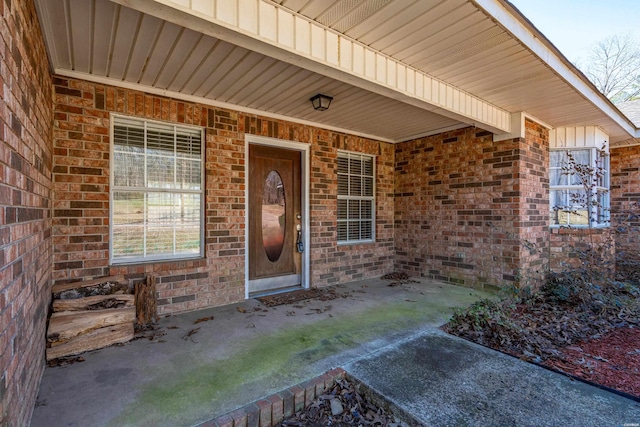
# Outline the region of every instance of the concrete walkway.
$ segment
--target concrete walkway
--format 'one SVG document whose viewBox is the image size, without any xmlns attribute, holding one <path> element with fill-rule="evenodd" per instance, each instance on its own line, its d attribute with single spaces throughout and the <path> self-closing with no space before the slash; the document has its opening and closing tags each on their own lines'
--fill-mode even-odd
<svg viewBox="0 0 640 427">
<path fill-rule="evenodd" d="M 611 425 L 640 422 L 639 408 L 636 403 L 441 333 L 436 328 L 446 321 L 455 307 L 467 305 L 486 294 L 472 290 L 421 279 L 417 282 L 390 287 L 388 281 L 372 280 L 334 287 L 337 298 L 323 301 L 318 299 L 268 308 L 254 300 L 234 305 L 163 318 L 154 337 L 87 353 L 84 362 L 45 370 L 32 422 L 33 427 L 74 426 L 192 426 L 319 375 L 335 367 L 344 367 L 348 373 L 379 391 L 404 410 L 419 416 L 428 425 L 559 425 Z M 541 400 L 548 408 L 553 400 L 558 414 L 564 411 L 567 415 L 537 424 L 532 401 Z M 591 420 L 611 420 L 604 424 Z M 213 320 L 196 321 L 213 316 Z"/>
<path fill-rule="evenodd" d="M 380 351 L 343 366 L 349 375 L 368 386 L 402 411 L 426 426 L 564 426 L 588 427 L 636 425 L 640 422 L 640 404 L 633 401 L 531 364 L 444 333 L 436 329 L 432 329 L 406 340 L 389 345 Z"/>
</svg>

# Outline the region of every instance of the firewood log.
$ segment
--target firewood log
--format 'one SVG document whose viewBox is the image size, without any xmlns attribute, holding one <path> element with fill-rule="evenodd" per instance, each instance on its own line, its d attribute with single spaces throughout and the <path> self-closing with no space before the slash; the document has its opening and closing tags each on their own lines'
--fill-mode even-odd
<svg viewBox="0 0 640 427">
<path fill-rule="evenodd" d="M 59 284 L 53 285 L 52 289 L 52 293 L 55 295 L 61 292 L 82 287 L 87 287 L 94 286 L 100 284 L 109 282 L 114 283 L 119 283 L 124 281 L 125 279 L 123 275 L 119 275 L 115 276 L 102 277 L 90 280 L 81 281 Z"/>
<path fill-rule="evenodd" d="M 146 277 L 145 283 L 139 283 L 135 285 L 136 320 L 138 325 L 148 325 L 158 321 L 157 308 L 156 283 L 156 277 L 152 275 Z"/>
<path fill-rule="evenodd" d="M 116 308 L 133 307 L 135 298 L 134 295 L 128 294 L 121 295 L 100 295 L 81 298 L 76 299 L 56 300 L 53 301 L 53 312 L 70 311 L 76 311 L 114 308 L 118 305 L 123 304 L 122 306 Z"/>
<path fill-rule="evenodd" d="M 128 323 L 123 323 L 93 330 L 83 335 L 78 336 L 71 340 L 56 346 L 51 347 L 46 349 L 46 357 L 47 361 L 62 357 L 76 354 L 105 347 L 114 344 L 127 342 L 134 338 L 134 327 L 132 322 Z"/>
<path fill-rule="evenodd" d="M 131 324 L 132 326 L 135 319 L 135 308 L 126 308 L 83 311 L 69 311 L 53 313 L 50 320 L 47 335 L 47 341 L 53 346 L 59 345 L 75 337 L 92 331 L 100 328 L 122 324 Z"/>
</svg>

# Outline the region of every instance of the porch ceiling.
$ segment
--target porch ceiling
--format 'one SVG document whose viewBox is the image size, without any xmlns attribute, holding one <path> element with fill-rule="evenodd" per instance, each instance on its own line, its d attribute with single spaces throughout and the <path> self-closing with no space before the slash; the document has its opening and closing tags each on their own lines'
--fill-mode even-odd
<svg viewBox="0 0 640 427">
<path fill-rule="evenodd" d="M 406 102 L 402 97 L 392 97 L 331 77 L 294 61 L 285 62 L 269 56 L 126 7 L 108 0 L 35 0 L 44 31 L 53 71 L 58 74 L 86 78 L 116 85 L 139 85 L 140 89 L 173 96 L 177 95 L 308 122 L 395 142 L 474 123 L 439 114 L 438 110 Z M 276 0 L 279 5 L 332 29 L 409 66 L 448 83 L 509 112 L 524 111 L 553 126 L 599 125 L 608 132 L 612 141 L 628 139 L 631 135 L 622 115 L 596 95 L 578 89 L 523 42 L 514 36 L 481 6 L 492 1 L 448 0 Z M 308 99 L 318 92 L 335 97 L 329 111 L 315 112 Z M 530 26 L 508 2 L 498 2 L 519 20 Z M 544 44 L 555 54 L 555 48 L 542 37 Z"/>
</svg>

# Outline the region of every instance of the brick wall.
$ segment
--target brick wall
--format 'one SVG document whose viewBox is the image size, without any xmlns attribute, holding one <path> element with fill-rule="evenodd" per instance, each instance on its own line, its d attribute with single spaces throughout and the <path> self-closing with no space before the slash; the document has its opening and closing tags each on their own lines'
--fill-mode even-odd
<svg viewBox="0 0 640 427">
<path fill-rule="evenodd" d="M 36 399 L 38 386 L 44 367 L 44 342 L 46 317 L 50 298 L 52 246 L 51 237 L 51 175 L 52 91 L 47 58 L 36 14 L 32 2 L 2 0 L 0 4 L 0 110 L 0 426 L 23 426 L 28 424 Z"/>
<path fill-rule="evenodd" d="M 522 274 L 526 274 L 526 279 L 541 277 L 546 266 L 544 253 L 527 248 L 526 241 L 538 246 L 548 238 L 548 131 L 528 120 L 526 138 L 494 142 L 491 133 L 473 128 L 461 129 L 397 145 L 395 175 L 395 231 L 396 267 L 409 273 L 468 286 L 498 285 L 519 280 Z"/>
<path fill-rule="evenodd" d="M 520 252 L 518 278 L 521 284 L 536 287 L 540 285 L 549 267 L 549 260 L 548 243 L 550 239 L 549 200 L 549 133 L 548 129 L 526 118 L 525 123 L 525 141 L 519 140 L 518 159 L 518 175 L 519 181 L 516 185 L 516 189 L 519 193 L 519 209 L 516 213 L 519 219 L 518 228 L 518 233 L 520 241 Z"/>
<path fill-rule="evenodd" d="M 330 284 L 346 282 L 379 276 L 391 271 L 393 267 L 394 247 L 393 212 L 394 206 L 393 181 L 394 147 L 390 144 L 381 143 L 353 136 L 321 130 L 314 133 L 315 146 L 312 154 L 311 177 L 311 201 L 310 205 L 311 217 L 311 283 Z M 336 242 L 337 192 L 336 166 L 338 149 L 353 151 L 376 155 L 376 243 L 337 246 Z"/>
<path fill-rule="evenodd" d="M 640 213 L 640 145 L 611 149 L 610 165 L 611 173 L 611 195 L 612 221 L 613 225 L 625 224 L 625 232 L 616 236 L 616 250 L 622 259 L 640 261 L 640 221 L 638 217 Z M 635 218 L 627 214 L 635 214 Z"/>
<path fill-rule="evenodd" d="M 394 148 L 388 144 L 284 121 L 273 120 L 233 111 L 159 97 L 131 90 L 95 84 L 80 80 L 55 78 L 54 166 L 54 282 L 63 282 L 115 274 L 124 274 L 133 279 L 152 273 L 158 275 L 159 311 L 165 313 L 182 311 L 237 302 L 244 299 L 245 240 L 245 133 L 311 144 L 310 232 L 311 236 L 311 285 L 316 286 L 377 276 L 390 271 L 393 266 L 393 170 Z M 111 267 L 108 262 L 109 228 L 108 222 L 109 162 L 109 124 L 111 112 L 164 121 L 199 125 L 206 129 L 206 192 L 205 259 Z M 337 176 L 335 171 L 338 148 L 377 155 L 377 240 L 376 244 L 341 246 L 336 245 Z"/>
<path fill-rule="evenodd" d="M 576 268 L 580 268 L 582 263 L 581 254 L 584 255 L 589 248 L 595 248 L 603 256 L 602 260 L 603 264 L 599 266 L 612 271 L 614 267 L 613 263 L 615 250 L 615 242 L 614 235 L 609 228 L 579 228 L 559 227 L 550 229 L 550 267 L 553 272 L 561 272 L 568 269 Z"/>
</svg>

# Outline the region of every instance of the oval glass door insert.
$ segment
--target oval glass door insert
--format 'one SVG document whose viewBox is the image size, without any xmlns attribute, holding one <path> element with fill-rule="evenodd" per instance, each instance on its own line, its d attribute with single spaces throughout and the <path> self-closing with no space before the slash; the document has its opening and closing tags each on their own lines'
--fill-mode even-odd
<svg viewBox="0 0 640 427">
<path fill-rule="evenodd" d="M 284 186 L 281 177 L 277 171 L 271 170 L 268 175 L 264 183 L 262 205 L 262 229 L 263 245 L 268 259 L 273 262 L 277 261 L 280 257 L 284 245 L 285 225 L 286 220 L 285 216 L 286 200 L 285 202 Z"/>
</svg>

